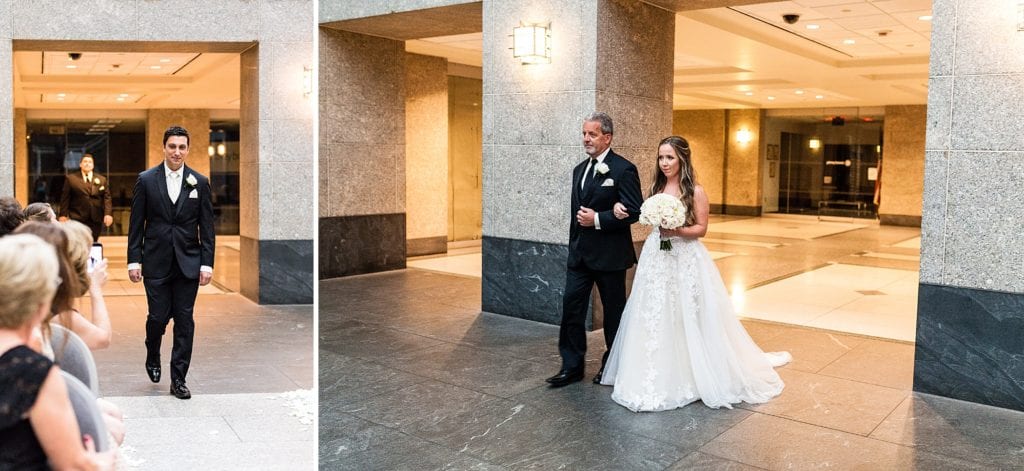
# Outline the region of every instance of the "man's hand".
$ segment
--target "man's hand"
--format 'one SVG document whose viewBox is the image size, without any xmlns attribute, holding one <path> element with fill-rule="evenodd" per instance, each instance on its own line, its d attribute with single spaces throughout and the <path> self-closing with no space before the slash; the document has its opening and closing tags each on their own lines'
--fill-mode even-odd
<svg viewBox="0 0 1024 471">
<path fill-rule="evenodd" d="M 212 273 L 201 271 L 199 274 L 199 285 L 202 286 L 208 285 L 212 280 Z"/>
<path fill-rule="evenodd" d="M 105 215 L 103 219 L 103 224 L 108 227 L 112 225 L 113 221 L 113 217 L 110 215 Z"/>
<path fill-rule="evenodd" d="M 65 216 L 62 216 L 58 218 L 59 223 L 60 222 L 67 222 L 69 218 Z"/>
<path fill-rule="evenodd" d="M 594 210 L 581 206 L 576 216 L 579 224 L 584 227 L 594 227 L 595 224 L 594 221 L 596 214 Z"/>
<path fill-rule="evenodd" d="M 132 282 L 136 283 L 142 280 L 142 278 L 141 269 L 132 269 L 128 270 L 129 278 Z"/>
</svg>

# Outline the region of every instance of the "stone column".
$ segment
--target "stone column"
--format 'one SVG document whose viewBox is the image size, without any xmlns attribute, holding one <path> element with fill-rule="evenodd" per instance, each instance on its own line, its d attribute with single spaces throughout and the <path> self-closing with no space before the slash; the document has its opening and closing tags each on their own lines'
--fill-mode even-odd
<svg viewBox="0 0 1024 471">
<path fill-rule="evenodd" d="M 761 190 L 763 183 L 761 176 L 760 145 L 762 109 L 735 109 L 726 111 L 728 126 L 725 133 L 726 144 L 724 202 L 723 213 L 727 214 L 747 216 L 759 216 L 761 212 Z M 744 130 L 750 133 L 750 142 L 740 143 L 737 139 L 738 133 Z"/>
<path fill-rule="evenodd" d="M 897 105 L 885 107 L 881 203 L 878 211 L 881 224 L 908 226 L 921 226 L 921 197 L 923 191 L 926 124 L 927 107 L 922 105 Z"/>
<path fill-rule="evenodd" d="M 15 167 L 14 162 L 13 104 L 12 93 L 13 63 L 12 42 L 11 42 L 13 27 L 12 3 L 8 1 L 0 1 L 0 176 L 7 177 L 0 177 L 0 196 L 14 196 Z"/>
<path fill-rule="evenodd" d="M 581 138 L 582 118 L 593 111 L 607 111 L 616 123 L 612 148 L 638 165 L 643 185 L 647 185 L 656 163 L 656 142 L 671 132 L 674 14 L 642 2 L 625 0 L 563 1 L 550 0 L 530 2 L 484 2 L 483 119 L 484 201 L 482 306 L 485 311 L 553 323 L 560 321 L 567 253 L 572 168 L 585 158 Z M 552 56 L 550 64 L 524 65 L 512 57 L 510 33 L 521 22 L 551 22 Z M 647 231 L 636 228 L 635 238 Z"/>
<path fill-rule="evenodd" d="M 936 0 L 933 4 L 933 16 L 927 124 L 920 280 L 914 379 L 914 390 L 1001 407 L 1024 410 L 1024 380 L 1021 375 L 1020 356 L 1024 348 L 1024 245 L 1021 238 L 1024 186 L 1024 94 L 1024 31 L 1018 31 L 1016 2 L 1001 0 Z"/>
<path fill-rule="evenodd" d="M 33 182 L 29 181 L 29 172 L 27 130 L 26 110 L 22 108 L 14 109 L 13 135 L 15 178 L 15 196 L 23 206 L 28 204 L 30 190 L 33 186 Z"/>
<path fill-rule="evenodd" d="M 681 110 L 673 112 L 673 134 L 681 136 L 688 140 L 691 150 L 691 156 L 698 181 L 704 188 L 709 200 L 712 213 L 721 213 L 724 206 L 724 200 L 726 144 L 726 118 L 727 110 Z"/>
<path fill-rule="evenodd" d="M 406 200 L 406 254 L 410 256 L 443 253 L 447 252 L 448 226 L 448 202 L 449 180 L 448 149 L 449 125 L 447 59 L 414 54 L 406 54 L 406 173 L 407 177 Z"/>
<path fill-rule="evenodd" d="M 320 34 L 319 235 L 320 277 L 325 278 L 404 268 L 406 255 L 405 62 L 404 42 L 321 27 Z"/>
<path fill-rule="evenodd" d="M 189 153 L 186 159 L 186 165 L 203 175 L 210 177 L 210 158 L 208 153 L 209 139 L 209 110 L 201 109 L 150 109 L 147 113 L 146 133 L 147 145 L 147 168 L 151 168 L 164 160 L 163 149 L 163 134 L 171 126 L 181 126 L 189 131 Z"/>
</svg>

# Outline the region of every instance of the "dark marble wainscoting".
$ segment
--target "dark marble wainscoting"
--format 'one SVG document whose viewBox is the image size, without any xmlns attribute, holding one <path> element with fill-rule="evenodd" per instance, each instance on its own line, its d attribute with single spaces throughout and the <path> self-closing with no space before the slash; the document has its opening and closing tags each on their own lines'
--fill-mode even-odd
<svg viewBox="0 0 1024 471">
<path fill-rule="evenodd" d="M 721 207 L 722 210 L 722 214 L 728 215 L 745 216 L 760 216 L 762 211 L 762 206 L 754 206 L 732 205 L 726 204 Z"/>
<path fill-rule="evenodd" d="M 313 304 L 313 240 L 258 240 L 240 236 L 240 243 L 242 256 L 240 273 L 242 294 L 248 298 L 261 304 Z"/>
<path fill-rule="evenodd" d="M 560 324 L 568 249 L 567 245 L 561 245 L 484 236 L 482 240 L 483 265 L 482 270 L 482 311 L 554 324 Z"/>
<path fill-rule="evenodd" d="M 426 255 L 443 254 L 447 252 L 447 236 L 439 236 L 437 237 L 431 237 L 412 239 L 406 239 L 406 253 L 407 257 L 419 256 Z"/>
<path fill-rule="evenodd" d="M 919 294 L 914 375 L 914 390 L 927 393 L 999 407 L 1024 411 L 1024 294 L 997 292 L 920 283 Z"/>
<path fill-rule="evenodd" d="M 921 227 L 922 216 L 885 214 L 879 214 L 880 223 L 884 225 L 888 225 L 912 227 Z"/>
<path fill-rule="evenodd" d="M 329 217 L 319 218 L 319 275 L 321 279 L 391 270 L 406 268 L 406 217 L 404 213 L 393 214 Z"/>
</svg>

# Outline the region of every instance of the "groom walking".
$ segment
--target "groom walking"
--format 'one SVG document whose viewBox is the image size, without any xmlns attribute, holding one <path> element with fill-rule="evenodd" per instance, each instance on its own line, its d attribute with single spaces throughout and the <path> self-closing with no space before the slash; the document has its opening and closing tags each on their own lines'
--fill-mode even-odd
<svg viewBox="0 0 1024 471">
<path fill-rule="evenodd" d="M 170 320 L 174 320 L 171 360 L 171 394 L 180 399 L 189 399 L 191 395 L 185 381 L 191 358 L 194 330 L 193 311 L 198 288 L 211 282 L 215 239 L 210 185 L 207 178 L 184 165 L 189 149 L 189 133 L 183 127 L 172 126 L 165 131 L 163 139 L 164 161 L 155 167 L 140 173 L 134 190 L 131 208 L 128 242 L 129 279 L 133 282 L 144 281 L 149 311 L 146 323 L 146 372 L 153 383 L 159 382 L 161 374 L 160 349 L 163 334 Z"/>
<path fill-rule="evenodd" d="M 553 387 L 561 387 L 583 379 L 586 348 L 585 320 L 593 285 L 597 283 L 604 311 L 604 334 L 607 350 L 612 347 L 626 301 L 625 271 L 637 262 L 629 226 L 638 220 L 642 197 L 637 169 L 632 163 L 610 149 L 613 133 L 613 122 L 606 113 L 596 112 L 585 118 L 583 126 L 583 143 L 585 152 L 591 157 L 574 167 L 571 194 L 571 210 L 573 217 L 570 226 L 569 248 L 559 343 L 562 365 L 561 371 L 546 381 Z M 616 202 L 624 203 L 630 216 L 620 220 L 613 215 L 613 207 Z M 606 349 L 602 361 L 602 366 L 593 383 L 600 383 L 608 353 Z"/>
</svg>

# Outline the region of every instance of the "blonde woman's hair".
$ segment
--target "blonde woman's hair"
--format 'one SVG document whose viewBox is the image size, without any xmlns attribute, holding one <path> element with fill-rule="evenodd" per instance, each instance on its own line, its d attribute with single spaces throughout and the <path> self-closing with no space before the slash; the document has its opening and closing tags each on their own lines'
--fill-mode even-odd
<svg viewBox="0 0 1024 471">
<path fill-rule="evenodd" d="M 79 284 L 81 292 L 76 295 L 81 296 L 87 293 L 90 287 L 91 281 L 88 271 L 88 264 L 90 256 L 90 252 L 93 241 L 92 231 L 86 225 L 74 220 L 69 220 L 62 223 L 64 229 L 68 238 L 68 258 Z"/>
<path fill-rule="evenodd" d="M 56 251 L 52 245 L 31 234 L 17 234 L 0 238 L 0 286 L 0 328 L 13 329 L 21 327 L 32 320 L 32 316 L 38 312 L 41 305 L 48 306 L 56 291 L 59 281 L 58 275 L 59 267 Z"/>
</svg>

